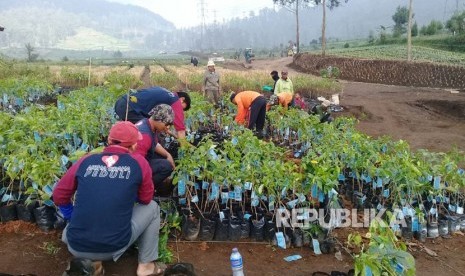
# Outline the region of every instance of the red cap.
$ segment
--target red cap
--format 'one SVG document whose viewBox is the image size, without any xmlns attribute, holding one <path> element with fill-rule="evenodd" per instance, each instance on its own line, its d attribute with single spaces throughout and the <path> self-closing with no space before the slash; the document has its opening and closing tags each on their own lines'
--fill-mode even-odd
<svg viewBox="0 0 465 276">
<path fill-rule="evenodd" d="M 121 121 L 114 124 L 111 129 L 108 136 L 110 141 L 121 146 L 125 147 L 129 147 L 137 143 L 137 141 L 142 140 L 142 135 L 134 124 L 128 121 Z"/>
</svg>

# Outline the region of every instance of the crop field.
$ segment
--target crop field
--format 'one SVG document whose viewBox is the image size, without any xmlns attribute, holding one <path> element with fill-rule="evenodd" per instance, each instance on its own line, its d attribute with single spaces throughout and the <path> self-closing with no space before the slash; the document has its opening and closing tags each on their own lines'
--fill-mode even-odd
<svg viewBox="0 0 465 276">
<path fill-rule="evenodd" d="M 163 227 L 160 232 L 159 259 L 169 264 L 179 258 L 170 242 L 177 241 L 267 243 L 271 246 L 262 251 L 268 255 L 280 248 L 294 248 L 313 256 L 343 254 L 352 261 L 347 262 L 360 275 L 380 275 L 384 272 L 390 275 L 415 275 L 417 270 L 413 253 L 406 247 L 414 242 L 420 246 L 430 240 L 465 231 L 464 203 L 465 171 L 465 155 L 459 149 L 443 152 L 411 149 L 407 142 L 385 136 L 373 138 L 357 129 L 357 119 L 339 115 L 332 123 L 321 123 L 319 116 L 305 110 L 274 107 L 268 112 L 264 138 L 257 137 L 253 132 L 234 122 L 236 107 L 229 100 L 229 91 L 260 90 L 262 86 L 272 84 L 268 69 L 242 70 L 221 68 L 221 83 L 224 94 L 220 106 L 215 106 L 206 100 L 201 93 L 204 69 L 186 65 L 155 63 L 146 65 L 90 66 L 26 65 L 3 61 L 0 76 L 0 188 L 2 226 L 19 220 L 37 224 L 41 230 L 60 232 L 63 224 L 57 223 L 56 208 L 50 198 L 54 185 L 77 159 L 87 153 L 99 151 L 106 145 L 109 128 L 116 121 L 113 109 L 116 99 L 129 89 L 157 85 L 174 90 L 188 90 L 193 103 L 186 115 L 187 143 L 180 143 L 173 138 L 164 137 L 165 146 L 176 158 L 176 169 L 172 177 L 176 192 L 171 200 L 160 202 L 163 218 Z M 309 102 L 317 96 L 326 96 L 344 91 L 339 80 L 294 73 L 292 78 L 296 92 L 300 92 Z M 345 222 L 332 214 L 347 207 L 363 217 L 365 210 L 386 210 L 386 214 L 366 225 L 364 230 L 339 233 Z M 331 51 L 332 54 L 378 59 L 377 50 L 385 57 L 402 58 L 402 49 L 390 46 L 370 49 L 358 48 Z M 291 227 L 277 226 L 284 213 L 296 209 L 305 210 L 299 220 L 300 225 Z M 55 256 L 59 251 L 59 246 L 44 243 L 43 248 Z M 322 211 L 320 220 L 309 220 L 309 209 Z M 430 52 L 430 56 L 422 56 L 416 58 L 439 59 L 443 53 Z M 41 213 L 46 219 L 36 220 Z M 64 268 L 59 264 L 55 272 Z M 305 266 L 300 272 L 309 272 Z"/>
<path fill-rule="evenodd" d="M 406 60 L 407 56 L 407 50 L 406 45 L 381 45 L 377 46 L 369 46 L 348 48 L 328 49 L 327 54 L 347 57 L 351 57 L 369 59 L 378 59 L 401 60 Z M 439 50 L 421 46 L 412 46 L 412 57 L 414 61 L 430 62 L 453 65 L 460 66 L 465 66 L 465 53 L 461 53 Z"/>
</svg>

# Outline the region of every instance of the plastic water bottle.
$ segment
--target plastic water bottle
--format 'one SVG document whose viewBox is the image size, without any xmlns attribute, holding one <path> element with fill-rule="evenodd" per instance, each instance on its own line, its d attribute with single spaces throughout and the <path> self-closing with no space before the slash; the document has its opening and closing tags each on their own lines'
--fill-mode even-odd
<svg viewBox="0 0 465 276">
<path fill-rule="evenodd" d="M 233 274 L 233 276 L 244 276 L 243 269 L 243 264 L 242 257 L 237 248 L 233 248 L 232 251 L 232 253 L 230 257 L 231 266 Z"/>
</svg>

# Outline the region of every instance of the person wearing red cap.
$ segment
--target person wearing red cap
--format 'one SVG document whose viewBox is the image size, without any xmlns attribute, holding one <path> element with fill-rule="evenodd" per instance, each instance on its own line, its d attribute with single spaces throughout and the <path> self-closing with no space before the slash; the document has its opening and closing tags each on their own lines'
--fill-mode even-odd
<svg viewBox="0 0 465 276">
<path fill-rule="evenodd" d="M 108 137 L 108 146 L 100 153 L 90 154 L 81 158 L 73 165 L 69 169 L 59 181 L 53 191 L 53 200 L 68 222 L 61 239 L 67 244 L 69 252 L 76 258 L 88 259 L 94 261 L 94 268 L 99 267 L 98 271 L 103 271 L 100 261 L 111 260 L 116 260 L 138 239 L 139 261 L 136 272 L 138 276 L 162 272 L 162 268 L 154 263 L 158 256 L 158 243 L 160 223 L 160 210 L 158 204 L 153 201 L 154 187 L 152 180 L 152 173 L 149 163 L 141 155 L 134 153 L 137 143 L 142 137 L 136 126 L 130 122 L 125 121 L 113 124 Z"/>
</svg>

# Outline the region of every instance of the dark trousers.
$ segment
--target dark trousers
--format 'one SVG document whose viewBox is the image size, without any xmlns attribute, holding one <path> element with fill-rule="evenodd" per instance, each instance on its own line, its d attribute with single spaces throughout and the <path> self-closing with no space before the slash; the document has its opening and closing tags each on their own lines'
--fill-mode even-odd
<svg viewBox="0 0 465 276">
<path fill-rule="evenodd" d="M 173 188 L 171 181 L 166 181 L 173 171 L 173 168 L 169 162 L 169 161 L 163 158 L 154 158 L 149 161 L 152 171 L 152 178 L 155 188 L 155 195 L 164 197 L 166 196 L 170 196 L 172 192 Z"/>
<path fill-rule="evenodd" d="M 266 113 L 266 99 L 262 96 L 258 96 L 252 103 L 250 109 L 250 114 L 248 128 L 252 129 L 256 128 L 256 131 L 260 132 L 264 129 Z"/>
<path fill-rule="evenodd" d="M 127 105 L 127 95 L 126 95 L 117 100 L 115 104 L 114 109 L 117 116 L 117 119 L 123 121 L 126 119 L 126 109 L 128 109 L 127 114 L 127 121 L 129 121 L 135 124 L 136 123 L 141 120 L 145 118 L 144 116 L 135 112 L 131 107 Z"/>
</svg>

